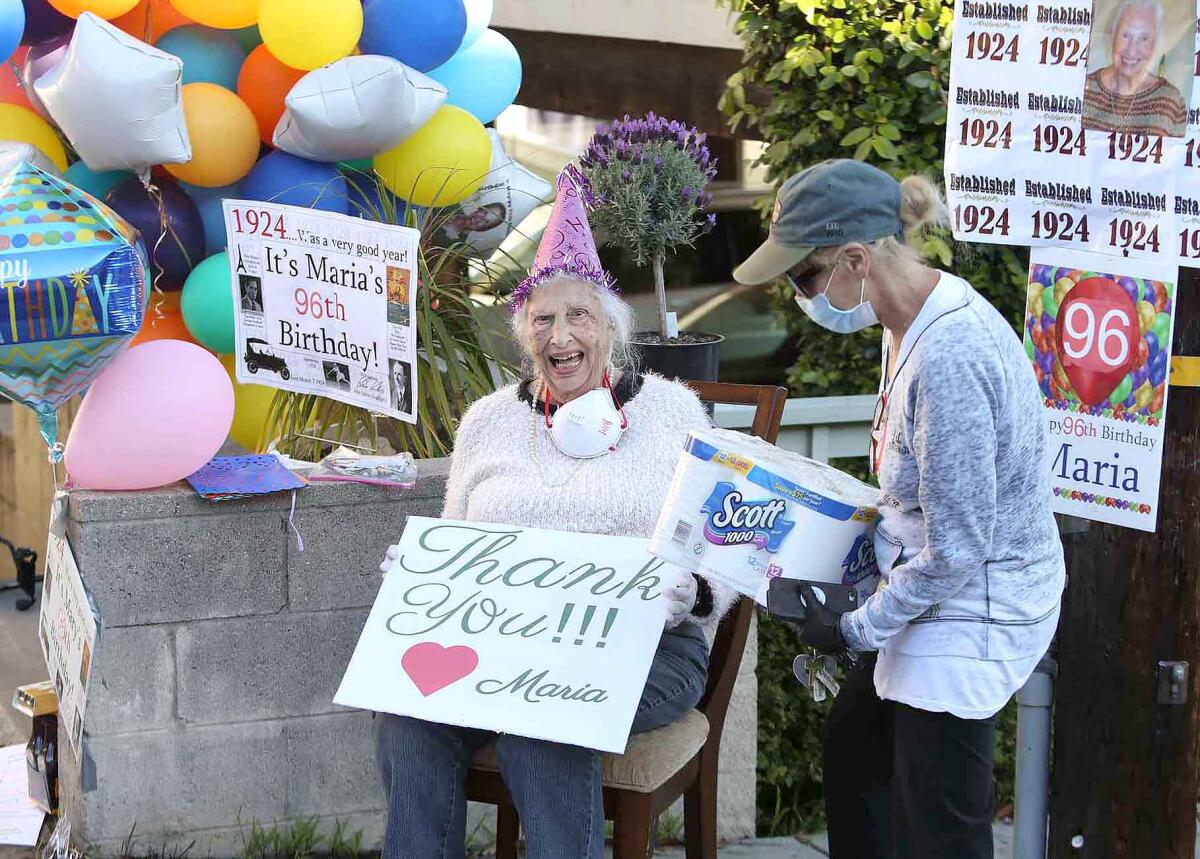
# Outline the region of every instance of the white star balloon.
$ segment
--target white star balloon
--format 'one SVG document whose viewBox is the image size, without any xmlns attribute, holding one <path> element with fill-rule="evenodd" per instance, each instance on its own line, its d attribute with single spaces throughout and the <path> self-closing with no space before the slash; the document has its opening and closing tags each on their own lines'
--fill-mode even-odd
<svg viewBox="0 0 1200 859">
<path fill-rule="evenodd" d="M 457 206 L 441 229 L 451 241 L 465 241 L 477 254 L 486 255 L 497 249 L 511 231 L 523 221 L 534 209 L 554 196 L 552 184 L 531 172 L 510 157 L 503 147 L 499 134 L 493 129 L 488 129 L 492 147 L 491 168 L 483 184 L 477 193 Z"/>
<path fill-rule="evenodd" d="M 145 173 L 153 164 L 187 163 L 192 157 L 182 103 L 182 60 L 132 37 L 89 11 L 80 16 L 63 60 L 33 81 L 35 92 L 88 167 L 93 171 L 126 170 Z"/>
<path fill-rule="evenodd" d="M 447 98 L 446 88 L 425 75 L 389 57 L 373 55 L 347 57 L 308 73 L 295 84 L 286 97 L 286 109 L 274 131 L 273 142 L 276 147 L 293 155 L 317 161 L 338 161 L 365 158 L 394 147 L 427 123 Z"/>
</svg>

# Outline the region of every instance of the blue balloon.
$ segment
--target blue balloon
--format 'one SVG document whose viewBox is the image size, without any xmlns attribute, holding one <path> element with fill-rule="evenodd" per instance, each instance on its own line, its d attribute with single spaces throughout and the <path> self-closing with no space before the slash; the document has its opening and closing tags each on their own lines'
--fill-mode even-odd
<svg viewBox="0 0 1200 859">
<path fill-rule="evenodd" d="M 472 45 L 454 56 L 446 63 L 429 72 L 429 76 L 447 88 L 448 92 L 447 102 L 468 111 L 483 123 L 491 122 L 516 99 L 522 80 L 522 65 L 517 50 L 505 36 L 488 28 Z"/>
<path fill-rule="evenodd" d="M 334 164 L 306 160 L 278 150 L 263 157 L 240 183 L 243 199 L 256 200 L 318 209 L 347 215 L 349 205 L 346 180 Z"/>
<path fill-rule="evenodd" d="M 1150 331 L 1143 335 L 1148 347 L 1148 355 L 1153 356 L 1159 349 L 1159 345 L 1157 335 Z"/>
<path fill-rule="evenodd" d="M 135 175 L 126 171 L 111 171 L 97 172 L 93 171 L 81 160 L 71 165 L 64 174 L 67 181 L 97 198 L 102 200 L 112 188 Z"/>
<path fill-rule="evenodd" d="M 227 236 L 222 203 L 223 199 L 241 199 L 240 184 L 236 183 L 227 186 L 215 188 L 202 187 L 183 183 L 179 183 L 196 205 L 204 226 L 205 242 L 205 256 L 211 256 L 227 248 Z"/>
<path fill-rule="evenodd" d="M 0 0 L 0 57 L 9 57 L 21 43 L 26 24 L 25 10 L 21 0 Z"/>
<path fill-rule="evenodd" d="M 1150 359 L 1150 382 L 1154 388 L 1164 382 L 1167 374 L 1168 366 L 1168 352 L 1161 350 Z"/>
<path fill-rule="evenodd" d="M 363 53 L 389 56 L 422 72 L 437 68 L 451 58 L 460 47 L 467 27 L 467 16 L 463 0 L 366 0 L 363 4 L 363 28 L 359 46 Z"/>
<path fill-rule="evenodd" d="M 106 195 L 105 202 L 140 233 L 151 262 L 154 283 L 164 291 L 180 291 L 191 269 L 204 258 L 204 226 L 194 203 L 174 180 L 163 177 L 154 179 L 158 194 L 152 195 L 137 177 L 132 177 L 118 184 Z M 167 221 L 165 232 L 162 223 L 164 213 Z"/>
<path fill-rule="evenodd" d="M 236 92 L 238 75 L 247 53 L 235 36 L 230 32 L 197 25 L 185 25 L 171 29 L 156 41 L 156 47 L 183 60 L 182 84 L 203 82 L 212 83 Z"/>
</svg>

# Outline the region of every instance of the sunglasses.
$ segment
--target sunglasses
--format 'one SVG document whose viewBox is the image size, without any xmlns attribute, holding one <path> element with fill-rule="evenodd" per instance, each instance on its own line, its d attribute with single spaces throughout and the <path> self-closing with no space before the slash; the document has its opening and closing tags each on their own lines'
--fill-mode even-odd
<svg viewBox="0 0 1200 859">
<path fill-rule="evenodd" d="M 871 474 L 878 474 L 886 444 L 888 423 L 887 419 L 888 391 L 881 391 L 877 399 L 871 427 L 869 452 Z"/>
</svg>

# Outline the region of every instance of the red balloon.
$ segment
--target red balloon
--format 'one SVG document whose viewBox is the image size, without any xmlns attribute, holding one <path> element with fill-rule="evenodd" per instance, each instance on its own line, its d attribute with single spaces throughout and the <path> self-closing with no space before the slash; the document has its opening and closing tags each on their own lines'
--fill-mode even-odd
<svg viewBox="0 0 1200 859">
<path fill-rule="evenodd" d="M 1149 359 L 1149 347 L 1147 341 L 1144 336 L 1138 339 L 1137 356 L 1133 367 L 1136 369 L 1144 366 Z"/>
<path fill-rule="evenodd" d="M 1057 355 L 1072 386 L 1085 405 L 1100 405 L 1135 365 L 1138 354 L 1137 342 L 1141 336 L 1136 309 L 1128 294 L 1112 280 L 1093 276 L 1079 283 L 1065 296 L 1060 306 L 1056 341 Z"/>
<path fill-rule="evenodd" d="M 31 110 L 35 110 L 24 89 L 18 75 L 13 68 L 13 63 L 18 69 L 23 67 L 29 48 L 22 44 L 12 55 L 6 63 L 0 69 L 0 103 L 9 103 L 16 104 Z"/>
</svg>

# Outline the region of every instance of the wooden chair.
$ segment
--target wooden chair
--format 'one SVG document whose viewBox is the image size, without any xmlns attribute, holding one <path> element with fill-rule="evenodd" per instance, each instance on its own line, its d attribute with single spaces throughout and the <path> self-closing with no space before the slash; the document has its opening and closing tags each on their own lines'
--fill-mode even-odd
<svg viewBox="0 0 1200 859">
<path fill-rule="evenodd" d="M 680 797 L 684 796 L 686 856 L 690 859 L 717 859 L 717 800 L 719 751 L 725 716 L 742 658 L 755 605 L 752 600 L 742 597 L 718 627 L 710 657 L 709 676 L 705 692 L 696 709 L 672 725 L 632 737 L 624 755 L 603 755 L 602 774 L 605 817 L 614 822 L 614 859 L 644 859 L 650 855 L 657 817 Z M 467 797 L 471 800 L 498 806 L 496 859 L 518 859 L 519 815 L 498 770 L 493 745 L 476 754 L 467 778 Z M 706 382 L 687 382 L 705 402 L 755 405 L 756 409 L 751 433 L 773 444 L 779 433 L 787 391 L 778 387 Z"/>
</svg>

